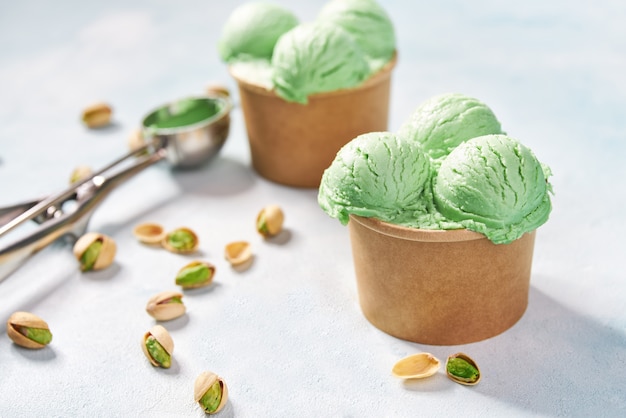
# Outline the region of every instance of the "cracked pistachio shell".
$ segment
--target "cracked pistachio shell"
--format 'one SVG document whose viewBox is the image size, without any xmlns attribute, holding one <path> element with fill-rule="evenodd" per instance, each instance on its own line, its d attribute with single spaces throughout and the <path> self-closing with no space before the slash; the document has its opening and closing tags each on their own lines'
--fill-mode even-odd
<svg viewBox="0 0 626 418">
<path fill-rule="evenodd" d="M 142 340 L 142 349 L 145 355 L 153 366 L 157 367 L 168 368 L 171 366 L 171 359 L 174 348 L 174 343 L 168 331 L 162 325 L 155 325 L 145 334 Z M 167 355 L 167 362 L 160 361 L 150 353 L 147 343 L 151 336 L 156 341 Z"/>
<path fill-rule="evenodd" d="M 7 334 L 14 343 L 23 347 L 33 349 L 38 349 L 44 347 L 51 342 L 52 336 L 48 324 L 38 316 L 28 312 L 23 312 L 19 311 L 12 314 L 7 321 Z"/>
<path fill-rule="evenodd" d="M 213 83 L 206 86 L 206 92 L 209 97 L 219 96 L 226 97 L 230 97 L 230 93 L 229 89 L 225 86 L 221 84 L 217 83 Z"/>
<path fill-rule="evenodd" d="M 182 300 L 183 296 L 180 292 L 172 291 L 164 291 L 152 296 L 147 303 L 146 310 L 148 314 L 157 320 L 162 321 L 168 321 L 179 317 L 185 314 L 186 308 Z"/>
<path fill-rule="evenodd" d="M 214 373 L 206 370 L 197 377 L 194 386 L 194 400 L 199 403 L 204 412 L 208 414 L 214 414 L 223 409 L 228 399 L 228 389 L 223 379 L 218 376 Z"/>
<path fill-rule="evenodd" d="M 84 165 L 80 165 L 75 168 L 72 172 L 70 176 L 70 184 L 72 184 L 77 183 L 90 177 L 93 175 L 93 170 L 88 166 Z"/>
<path fill-rule="evenodd" d="M 128 147 L 131 152 L 135 152 L 147 144 L 142 130 L 136 127 L 130 134 L 128 138 Z"/>
<path fill-rule="evenodd" d="M 269 205 L 262 209 L 257 216 L 256 223 L 256 229 L 265 238 L 277 235 L 281 232 L 284 220 L 284 214 L 281 208 L 277 205 Z"/>
<path fill-rule="evenodd" d="M 134 227 L 133 234 L 140 242 L 151 245 L 160 244 L 165 236 L 164 228 L 160 225 L 155 223 L 143 223 Z"/>
<path fill-rule="evenodd" d="M 83 110 L 81 118 L 84 124 L 89 128 L 97 128 L 105 126 L 110 124 L 111 120 L 112 112 L 112 108 L 108 104 L 103 102 L 99 102 L 91 105 L 87 107 Z"/>
<path fill-rule="evenodd" d="M 481 380 L 481 374 L 476 362 L 464 353 L 457 353 L 448 357 L 446 364 L 446 374 L 451 380 L 464 385 L 475 385 Z"/>
<path fill-rule="evenodd" d="M 251 260 L 252 256 L 251 246 L 248 242 L 244 241 L 235 241 L 237 242 L 232 242 L 226 245 L 225 250 L 225 257 L 228 262 L 233 266 L 237 266 L 245 263 Z"/>
<path fill-rule="evenodd" d="M 181 268 L 178 272 L 175 281 L 175 283 L 185 289 L 197 288 L 207 286 L 211 284 L 216 270 L 214 265 L 210 263 L 201 261 L 194 261 Z"/>
<path fill-rule="evenodd" d="M 191 253 L 196 251 L 199 245 L 199 240 L 195 232 L 190 229 L 185 227 L 181 227 L 169 232 L 165 234 L 161 242 L 162 246 L 169 251 L 176 253 Z"/>
<path fill-rule="evenodd" d="M 110 237 L 100 233 L 92 232 L 85 234 L 78 239 L 73 248 L 73 252 L 76 258 L 80 263 L 82 271 L 97 270 L 103 269 L 111 265 L 115 256 L 117 247 L 114 240 Z"/>
<path fill-rule="evenodd" d="M 398 361 L 392 368 L 392 374 L 397 377 L 404 379 L 415 379 L 428 377 L 434 375 L 440 369 L 440 361 L 430 353 L 418 353 L 406 357 Z"/>
</svg>

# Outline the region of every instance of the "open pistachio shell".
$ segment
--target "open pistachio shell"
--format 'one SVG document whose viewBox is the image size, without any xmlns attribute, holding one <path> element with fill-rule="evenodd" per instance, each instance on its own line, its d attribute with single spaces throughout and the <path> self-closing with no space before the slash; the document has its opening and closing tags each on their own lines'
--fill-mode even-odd
<svg viewBox="0 0 626 418">
<path fill-rule="evenodd" d="M 209 371 L 205 371 L 198 376 L 194 384 L 194 400 L 199 403 L 203 410 L 208 414 L 214 414 L 223 409 L 228 399 L 228 389 L 223 379 L 218 376 L 214 373 Z M 203 402 L 203 397 L 208 394 L 211 398 L 211 403 Z"/>
<path fill-rule="evenodd" d="M 451 380 L 464 385 L 475 385 L 481 380 L 481 374 L 476 362 L 464 353 L 457 353 L 448 357 L 446 364 L 446 374 Z"/>
<path fill-rule="evenodd" d="M 7 321 L 7 334 L 13 342 L 25 348 L 36 349 L 42 348 L 49 344 L 52 338 L 48 324 L 38 316 L 28 312 L 23 312 L 19 311 L 12 314 Z"/>
<path fill-rule="evenodd" d="M 147 303 L 146 310 L 148 314 L 157 320 L 162 321 L 168 321 L 179 317 L 185 314 L 186 308 L 182 300 L 183 296 L 182 293 L 173 291 L 164 291 L 152 296 Z"/>
<path fill-rule="evenodd" d="M 257 216 L 256 223 L 256 229 L 265 238 L 277 235 L 281 232 L 284 220 L 284 214 L 281 208 L 277 205 L 269 205 L 262 209 Z"/>
<path fill-rule="evenodd" d="M 171 358 L 174 348 L 174 343 L 168 331 L 162 325 L 155 325 L 145 334 L 142 340 L 142 350 L 152 365 L 158 367 L 169 368 L 171 364 L 157 361 L 150 352 L 147 345 L 147 342 L 150 337 L 154 338 L 165 352 Z"/>
<path fill-rule="evenodd" d="M 72 172 L 70 176 L 70 184 L 72 184 L 77 183 L 90 177 L 93 175 L 93 170 L 88 166 L 84 165 L 80 165 L 75 168 Z"/>
<path fill-rule="evenodd" d="M 212 283 L 216 268 L 213 264 L 202 261 L 194 261 L 181 268 L 178 272 L 175 281 L 175 283 L 185 289 L 197 288 L 207 286 Z"/>
<path fill-rule="evenodd" d="M 244 241 L 235 241 L 237 242 L 232 242 L 226 245 L 225 250 L 225 258 L 231 265 L 236 266 L 241 265 L 251 260 L 252 256 L 251 246 L 248 242 Z"/>
<path fill-rule="evenodd" d="M 161 242 L 163 247 L 169 251 L 176 253 L 192 253 L 196 251 L 199 245 L 199 240 L 195 232 L 190 229 L 185 227 L 181 227 L 169 232 L 165 234 Z"/>
<path fill-rule="evenodd" d="M 398 361 L 392 368 L 392 374 L 397 377 L 405 379 L 415 379 L 428 377 L 434 375 L 440 369 L 440 361 L 430 353 L 418 353 L 406 357 Z"/>
<path fill-rule="evenodd" d="M 152 245 L 161 243 L 165 235 L 164 229 L 161 225 L 154 223 L 143 223 L 136 226 L 133 230 L 133 234 L 139 241 L 143 243 Z"/>
<path fill-rule="evenodd" d="M 73 252 L 76 258 L 80 263 L 83 271 L 104 269 L 112 264 L 115 256 L 117 247 L 114 240 L 110 237 L 100 233 L 95 232 L 91 232 L 83 235 L 77 240 L 73 248 Z"/>
</svg>

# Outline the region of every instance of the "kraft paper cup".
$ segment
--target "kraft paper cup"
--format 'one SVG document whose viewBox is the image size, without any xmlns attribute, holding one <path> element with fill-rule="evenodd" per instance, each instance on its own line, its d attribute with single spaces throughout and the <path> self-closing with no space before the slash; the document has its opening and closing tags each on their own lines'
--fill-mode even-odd
<svg viewBox="0 0 626 418">
<path fill-rule="evenodd" d="M 238 84 L 241 105 L 244 116 L 250 147 L 253 168 L 262 176 L 270 180 L 284 185 L 307 188 L 315 188 L 319 186 L 323 172 L 331 163 L 341 147 L 352 139 L 365 132 L 387 131 L 391 77 L 391 73 L 396 63 L 396 55 L 388 64 L 358 87 L 313 95 L 309 97 L 307 104 L 289 102 L 277 96 L 275 92 L 258 85 L 252 84 L 231 74 Z"/>
<path fill-rule="evenodd" d="M 528 233 L 510 244 L 494 244 L 481 234 L 466 230 L 433 231 L 407 228 L 387 223 L 374 218 L 366 218 L 350 215 L 349 229 L 360 305 L 365 316 L 374 326 L 391 335 L 409 341 L 432 345 L 455 345 L 475 342 L 495 336 L 510 328 L 521 318 L 527 308 L 535 232 Z"/>
</svg>

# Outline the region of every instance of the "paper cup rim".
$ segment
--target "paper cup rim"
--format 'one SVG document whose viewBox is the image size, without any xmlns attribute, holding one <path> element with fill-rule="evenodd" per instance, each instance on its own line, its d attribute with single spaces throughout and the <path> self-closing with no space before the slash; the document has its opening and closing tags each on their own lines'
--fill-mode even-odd
<svg viewBox="0 0 626 418">
<path fill-rule="evenodd" d="M 350 213 L 350 220 L 358 223 L 363 226 L 381 234 L 396 238 L 413 241 L 428 242 L 457 242 L 487 239 L 483 234 L 465 229 L 443 230 L 435 230 L 421 229 L 402 226 L 389 223 L 376 218 L 369 218 L 356 215 Z"/>
<path fill-rule="evenodd" d="M 397 51 L 394 51 L 392 58 L 380 69 L 369 77 L 362 83 L 357 86 L 351 88 L 341 89 L 325 92 L 312 94 L 308 96 L 308 100 L 317 99 L 323 99 L 329 97 L 340 95 L 349 94 L 355 91 L 364 89 L 377 84 L 383 81 L 389 77 L 391 72 L 397 63 Z M 229 66 L 228 70 L 230 74 L 237 82 L 240 86 L 257 93 L 268 96 L 282 98 L 276 94 L 275 89 L 269 89 L 263 86 L 250 82 L 235 75 Z"/>
</svg>

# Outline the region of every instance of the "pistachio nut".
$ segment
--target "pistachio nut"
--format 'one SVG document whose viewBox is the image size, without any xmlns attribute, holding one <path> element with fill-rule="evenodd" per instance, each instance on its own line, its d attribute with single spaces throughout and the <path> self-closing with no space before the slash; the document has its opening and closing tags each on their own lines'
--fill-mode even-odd
<svg viewBox="0 0 626 418">
<path fill-rule="evenodd" d="M 93 170 L 88 166 L 84 165 L 80 165 L 73 170 L 70 176 L 70 184 L 72 184 L 77 183 L 90 177 L 93 175 Z"/>
<path fill-rule="evenodd" d="M 80 264 L 82 271 L 97 270 L 105 268 L 111 265 L 114 259 L 116 252 L 116 245 L 114 240 L 110 237 L 100 233 L 92 232 L 83 235 L 78 239 L 73 248 L 73 252 Z"/>
<path fill-rule="evenodd" d="M 165 235 L 164 229 L 161 225 L 154 223 L 144 223 L 136 226 L 133 230 L 133 235 L 141 242 L 147 244 L 153 245 L 161 243 Z"/>
<path fill-rule="evenodd" d="M 215 266 L 211 263 L 199 261 L 193 261 L 179 270 L 176 276 L 175 283 L 185 289 L 197 288 L 207 286 L 212 283 L 215 272 Z"/>
<path fill-rule="evenodd" d="M 235 241 L 237 242 L 232 242 L 226 245 L 225 250 L 225 258 L 232 266 L 236 266 L 241 265 L 251 260 L 252 256 L 251 246 L 248 242 L 244 241 Z"/>
<path fill-rule="evenodd" d="M 191 253 L 197 250 L 199 244 L 199 240 L 196 234 L 190 228 L 182 227 L 166 233 L 162 240 L 162 246 L 169 251 L 177 253 Z"/>
<path fill-rule="evenodd" d="M 433 375 L 440 369 L 440 361 L 430 353 L 418 353 L 406 357 L 398 361 L 392 368 L 392 374 L 397 377 L 405 379 L 415 379 L 428 377 Z"/>
<path fill-rule="evenodd" d="M 142 340 L 142 348 L 144 353 L 152 365 L 156 367 L 167 368 L 171 367 L 171 359 L 174 347 L 173 341 L 168 331 L 162 325 L 155 325 L 145 334 Z"/>
<path fill-rule="evenodd" d="M 51 342 L 52 338 L 52 334 L 47 323 L 39 317 L 31 313 L 19 311 L 12 314 L 7 321 L 7 334 L 15 344 L 19 345 L 26 348 L 35 349 L 43 348 Z"/>
<path fill-rule="evenodd" d="M 209 97 L 220 96 L 224 97 L 228 97 L 230 96 L 230 92 L 227 87 L 221 84 L 217 83 L 211 83 L 213 84 L 209 84 L 206 88 L 206 93 Z"/>
<path fill-rule="evenodd" d="M 256 229 L 264 238 L 274 236 L 281 232 L 284 220 L 284 214 L 281 208 L 277 205 L 269 205 L 264 208 L 258 213 L 256 221 Z"/>
<path fill-rule="evenodd" d="M 162 321 L 168 321 L 179 317 L 185 314 L 186 308 L 182 300 L 183 296 L 181 293 L 173 291 L 164 291 L 152 296 L 147 303 L 146 310 L 148 314 L 157 320 Z"/>
<path fill-rule="evenodd" d="M 451 380 L 464 385 L 476 385 L 480 380 L 481 376 L 480 371 L 475 361 L 465 354 L 463 353 L 457 353 L 448 357 L 446 364 L 446 374 Z"/>
<path fill-rule="evenodd" d="M 223 379 L 218 376 L 214 373 L 206 370 L 197 377 L 194 386 L 194 400 L 199 403 L 204 412 L 208 414 L 214 414 L 222 410 L 228 399 L 228 389 Z"/>
<path fill-rule="evenodd" d="M 137 128 L 132 131 L 128 138 L 128 146 L 130 151 L 132 152 L 136 151 L 146 145 L 146 142 L 143 133 L 142 129 Z"/>
<path fill-rule="evenodd" d="M 89 106 L 84 109 L 82 113 L 82 120 L 85 125 L 89 128 L 97 128 L 105 126 L 110 124 L 112 113 L 112 108 L 107 104 L 103 102 L 99 102 Z"/>
</svg>

